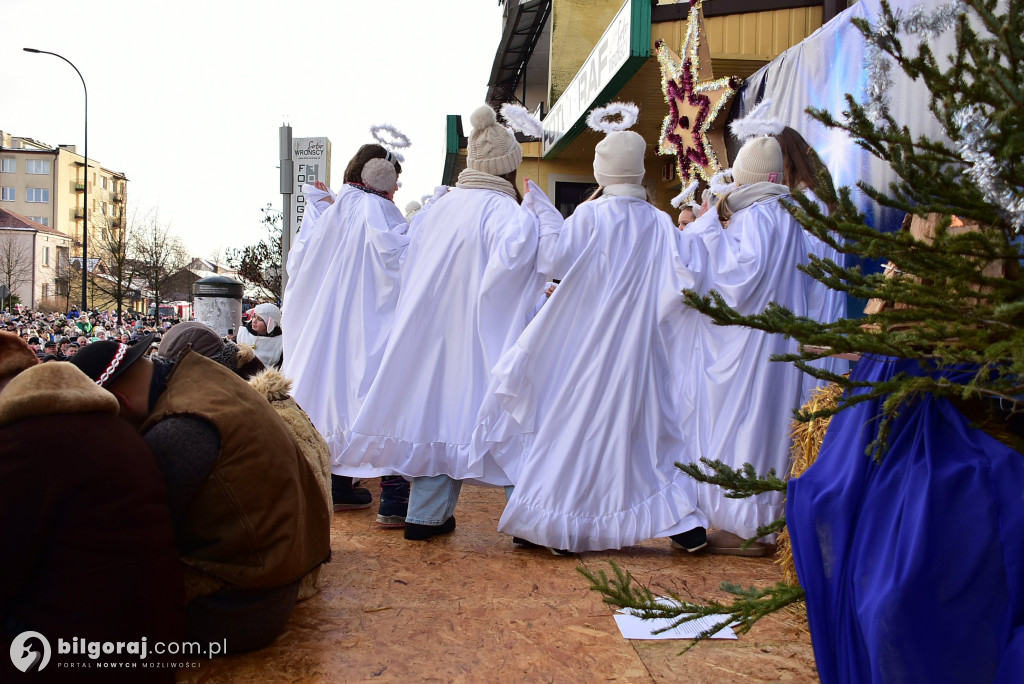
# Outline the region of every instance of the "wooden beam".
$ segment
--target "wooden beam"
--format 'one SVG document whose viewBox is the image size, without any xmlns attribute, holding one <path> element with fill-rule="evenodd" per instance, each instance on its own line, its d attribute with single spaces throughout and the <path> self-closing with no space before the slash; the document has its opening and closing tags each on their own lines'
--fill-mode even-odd
<svg viewBox="0 0 1024 684">
<path fill-rule="evenodd" d="M 846 7 L 838 8 L 843 3 L 839 0 L 708 0 L 702 9 L 706 18 L 766 11 L 821 6 L 831 4 L 837 6 L 837 13 Z M 675 4 L 652 6 L 652 23 L 657 23 L 686 20 L 690 5 L 686 2 L 680 2 Z"/>
<path fill-rule="evenodd" d="M 823 0 L 822 4 L 823 8 L 822 24 L 826 23 L 832 19 L 847 8 L 848 3 L 844 0 Z"/>
</svg>

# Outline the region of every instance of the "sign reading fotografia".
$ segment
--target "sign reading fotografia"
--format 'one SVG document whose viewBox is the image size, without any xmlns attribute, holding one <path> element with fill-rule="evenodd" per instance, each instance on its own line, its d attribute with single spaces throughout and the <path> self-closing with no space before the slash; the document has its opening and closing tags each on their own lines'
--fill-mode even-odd
<svg viewBox="0 0 1024 684">
<path fill-rule="evenodd" d="M 292 218 L 292 239 L 299 233 L 305 212 L 305 198 L 302 192 L 302 184 L 307 183 L 311 184 L 319 180 L 330 186 L 330 156 L 331 146 L 327 137 L 315 137 L 313 138 L 294 138 L 292 144 L 292 156 L 294 173 L 293 178 L 293 188 L 291 214 Z"/>
</svg>

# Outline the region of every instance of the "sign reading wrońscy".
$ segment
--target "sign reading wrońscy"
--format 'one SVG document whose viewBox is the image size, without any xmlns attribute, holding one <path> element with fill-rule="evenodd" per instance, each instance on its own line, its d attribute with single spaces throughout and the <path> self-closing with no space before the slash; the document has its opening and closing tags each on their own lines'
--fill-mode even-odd
<svg viewBox="0 0 1024 684">
<path fill-rule="evenodd" d="M 305 211 L 305 198 L 302 192 L 302 184 L 307 183 L 311 184 L 319 180 L 330 186 L 330 161 L 331 145 L 329 140 L 325 137 L 295 138 L 292 144 L 292 156 L 294 172 L 291 214 L 292 236 L 293 241 L 300 231 Z"/>
</svg>

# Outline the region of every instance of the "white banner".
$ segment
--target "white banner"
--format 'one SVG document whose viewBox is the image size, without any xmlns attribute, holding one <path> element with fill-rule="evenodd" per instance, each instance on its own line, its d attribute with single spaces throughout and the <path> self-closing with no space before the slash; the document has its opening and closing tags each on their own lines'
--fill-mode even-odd
<svg viewBox="0 0 1024 684">
<path fill-rule="evenodd" d="M 547 154 L 555 145 L 590 109 L 601 92 L 615 76 L 630 57 L 633 0 L 627 0 L 623 6 L 612 20 L 594 49 L 543 121 L 543 154 Z"/>
</svg>

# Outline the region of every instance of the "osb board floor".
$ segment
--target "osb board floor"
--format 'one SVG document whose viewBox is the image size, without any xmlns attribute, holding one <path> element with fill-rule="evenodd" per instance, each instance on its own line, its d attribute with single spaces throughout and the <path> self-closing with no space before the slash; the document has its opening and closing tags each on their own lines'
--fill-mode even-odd
<svg viewBox="0 0 1024 684">
<path fill-rule="evenodd" d="M 782 576 L 771 560 L 688 554 L 671 549 L 667 539 L 654 540 L 620 551 L 556 557 L 544 550 L 515 549 L 509 537 L 495 531 L 505 499 L 502 490 L 465 486 L 456 513 L 457 529 L 450 535 L 425 542 L 406 542 L 401 530 L 383 529 L 375 523 L 377 480 L 363 482 L 374 492 L 375 505 L 370 509 L 335 513 L 332 531 L 333 560 L 324 568 L 321 594 L 299 605 L 282 635 L 269 647 L 257 652 L 196 663 L 199 667 L 180 671 L 177 681 L 190 684 L 229 682 L 639 682 L 817 682 L 806 620 L 791 613 L 769 616 L 736 641 L 707 641 L 680 657 L 681 641 L 626 641 L 620 636 L 611 612 L 576 569 L 581 563 L 593 571 L 607 568 L 611 558 L 655 590 L 662 585 L 699 600 L 725 597 L 718 587 L 723 580 L 746 586 L 772 584 Z"/>
</svg>

